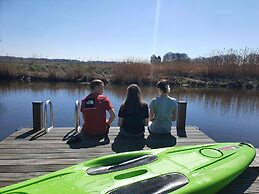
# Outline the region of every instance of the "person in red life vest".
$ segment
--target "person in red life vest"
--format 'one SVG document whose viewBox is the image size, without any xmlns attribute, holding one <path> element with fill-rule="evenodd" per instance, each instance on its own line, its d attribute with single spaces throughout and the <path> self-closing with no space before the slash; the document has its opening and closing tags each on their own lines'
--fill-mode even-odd
<svg viewBox="0 0 259 194">
<path fill-rule="evenodd" d="M 115 112 L 113 108 L 113 106 L 109 99 L 105 96 L 103 95 L 104 89 L 104 84 L 101 80 L 97 79 L 94 79 L 90 84 L 90 91 L 91 93 L 82 100 L 81 105 L 81 111 L 83 116 L 83 120 L 84 122 L 83 127 L 81 131 L 81 135 L 90 136 L 103 135 L 107 135 L 109 132 L 109 128 L 115 117 Z M 106 119 L 106 110 L 109 114 L 109 119 Z"/>
</svg>

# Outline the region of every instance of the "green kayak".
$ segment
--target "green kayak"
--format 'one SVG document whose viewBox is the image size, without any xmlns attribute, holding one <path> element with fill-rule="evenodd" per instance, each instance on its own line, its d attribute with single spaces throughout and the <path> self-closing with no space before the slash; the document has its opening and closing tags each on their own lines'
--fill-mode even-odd
<svg viewBox="0 0 259 194">
<path fill-rule="evenodd" d="M 129 152 L 102 157 L 87 161 L 77 165 L 26 181 L 6 187 L 0 189 L 0 193 L 19 194 L 66 194 L 107 193 L 111 194 L 120 193 L 140 194 L 157 193 L 172 193 L 176 194 L 183 193 L 204 193 L 208 194 L 218 192 L 232 181 L 246 169 L 253 160 L 256 152 L 252 145 L 245 143 L 218 143 L 194 146 L 174 147 L 141 151 Z"/>
</svg>

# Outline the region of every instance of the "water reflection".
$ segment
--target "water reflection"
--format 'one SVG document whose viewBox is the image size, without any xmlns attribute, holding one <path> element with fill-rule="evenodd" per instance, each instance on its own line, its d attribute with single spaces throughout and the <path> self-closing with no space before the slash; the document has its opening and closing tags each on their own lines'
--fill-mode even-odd
<svg viewBox="0 0 259 194">
<path fill-rule="evenodd" d="M 6 106 L 5 108 L 2 102 L 0 102 L 0 117 L 2 113 L 3 115 L 4 113 L 5 109 L 6 111 Z"/>
<path fill-rule="evenodd" d="M 193 102 L 202 102 L 205 109 L 218 108 L 221 112 L 222 113 L 231 112 L 236 113 L 236 115 L 242 114 L 240 115 L 245 116 L 247 116 L 246 112 L 254 112 L 258 111 L 259 107 L 259 91 L 241 90 L 219 89 L 178 89 L 174 92 L 177 94 L 175 95 L 177 99 L 187 99 L 192 101 Z"/>
<path fill-rule="evenodd" d="M 209 109 L 214 107 L 215 108 L 217 107 L 222 113 L 229 112 L 234 112 L 238 115 L 239 114 L 246 116 L 246 112 L 254 112 L 258 111 L 259 107 L 259 91 L 253 90 L 242 90 L 220 89 L 193 88 L 174 88 L 170 93 L 170 95 L 178 100 L 186 100 L 192 102 L 202 102 L 205 108 Z M 156 87 L 150 87 L 142 86 L 141 89 L 143 98 L 148 102 L 157 95 Z M 118 96 L 118 98 L 124 99 L 126 94 L 126 86 L 109 86 L 108 91 L 113 95 Z"/>
<path fill-rule="evenodd" d="M 203 102 L 205 108 L 217 107 L 223 112 L 235 112 L 238 114 L 242 114 L 247 112 L 256 112 L 259 108 L 259 90 L 243 90 L 221 89 L 192 88 L 175 88 L 170 92 L 173 97 L 179 100 L 190 100 L 193 102 Z M 50 97 L 64 91 L 70 96 L 84 96 L 89 92 L 89 88 L 87 84 L 66 83 L 36 82 L 31 83 L 11 82 L 4 82 L 0 84 L 1 96 L 5 95 L 11 95 L 15 93 L 26 92 L 42 92 L 47 91 L 50 95 Z M 125 99 L 127 86 L 112 86 L 110 85 L 106 87 L 106 95 L 114 96 L 122 101 Z M 157 91 L 155 87 L 141 86 L 142 95 L 144 100 L 148 102 L 154 97 L 157 96 Z M 4 107 L 0 100 L 0 111 Z"/>
<path fill-rule="evenodd" d="M 242 90 L 220 89 L 176 88 L 171 91 L 171 95 L 178 100 L 185 100 L 188 102 L 187 109 L 187 124 L 198 126 L 210 136 L 218 141 L 241 141 L 256 142 L 253 144 L 258 144 L 256 138 L 259 139 L 259 128 L 257 124 L 259 121 L 259 90 Z M 20 127 L 32 126 L 31 106 L 31 102 L 35 100 L 43 100 L 52 99 L 54 106 L 54 126 L 73 126 L 73 113 L 75 100 L 83 98 L 89 91 L 88 85 L 84 84 L 68 83 L 58 83 L 36 82 L 32 83 L 10 82 L 1 82 L 0 87 L 0 139 L 7 135 L 12 131 Z M 127 86 L 115 86 L 107 85 L 105 93 L 111 100 L 117 113 L 121 104 L 125 98 Z M 157 91 L 155 87 L 141 86 L 143 98 L 148 104 L 153 97 L 157 96 Z M 17 122 L 12 122 L 14 114 Z M 117 119 L 112 125 L 117 126 Z"/>
<path fill-rule="evenodd" d="M 65 90 L 67 91 L 69 95 L 76 95 L 78 92 L 79 91 L 83 92 L 83 90 L 88 88 L 88 85 L 84 84 L 69 83 L 63 82 L 58 83 L 52 82 L 31 82 L 27 83 L 19 82 L 11 82 L 5 81 L 7 82 L 2 82 L 0 85 L 0 89 L 1 93 L 9 94 L 10 93 L 14 93 L 22 91 L 40 92 L 47 91 L 49 92 L 49 93 L 54 95 L 63 90 Z"/>
</svg>

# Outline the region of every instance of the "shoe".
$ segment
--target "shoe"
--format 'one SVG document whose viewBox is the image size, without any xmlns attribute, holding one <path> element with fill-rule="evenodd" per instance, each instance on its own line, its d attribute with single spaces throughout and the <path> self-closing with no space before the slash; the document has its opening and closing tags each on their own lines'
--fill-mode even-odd
<svg viewBox="0 0 259 194">
<path fill-rule="evenodd" d="M 81 143 L 80 142 L 82 141 L 81 138 L 73 136 L 71 137 L 70 138 L 67 142 L 67 144 Z"/>
</svg>

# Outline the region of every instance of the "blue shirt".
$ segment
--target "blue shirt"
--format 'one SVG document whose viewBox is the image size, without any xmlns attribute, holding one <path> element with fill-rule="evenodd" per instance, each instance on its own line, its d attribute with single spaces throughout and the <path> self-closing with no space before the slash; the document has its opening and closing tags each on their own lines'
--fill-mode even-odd
<svg viewBox="0 0 259 194">
<path fill-rule="evenodd" d="M 177 103 L 176 99 L 169 97 L 162 96 L 158 96 L 158 97 L 152 99 L 152 100 L 149 107 L 154 113 L 155 114 L 154 119 L 149 127 L 151 132 L 156 133 L 170 133 L 173 119 L 172 121 L 173 115 L 175 119 L 177 107 Z"/>
</svg>

